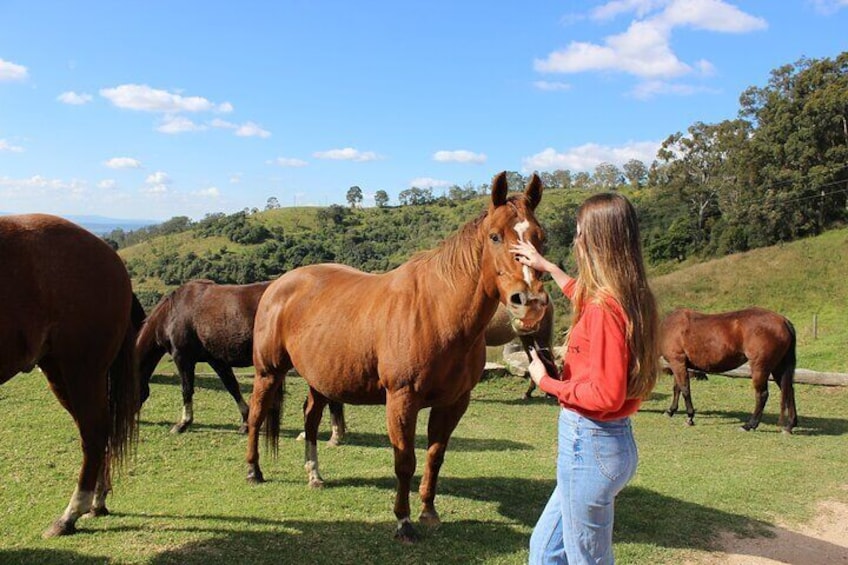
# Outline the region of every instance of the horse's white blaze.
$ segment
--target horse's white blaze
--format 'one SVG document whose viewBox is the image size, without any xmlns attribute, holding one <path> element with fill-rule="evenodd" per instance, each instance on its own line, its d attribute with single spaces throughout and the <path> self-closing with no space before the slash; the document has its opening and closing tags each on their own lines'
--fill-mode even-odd
<svg viewBox="0 0 848 565">
<path fill-rule="evenodd" d="M 530 222 L 526 219 L 513 226 L 516 232 L 520 241 L 524 242 L 524 235 L 530 227 Z M 534 279 L 534 272 L 530 267 L 525 265 L 523 268 L 524 279 L 528 286 L 530 286 Z"/>
<path fill-rule="evenodd" d="M 69 504 L 64 513 L 62 519 L 65 521 L 73 521 L 90 510 L 94 496 L 94 491 L 81 491 L 76 487 L 70 500 Z"/>
</svg>

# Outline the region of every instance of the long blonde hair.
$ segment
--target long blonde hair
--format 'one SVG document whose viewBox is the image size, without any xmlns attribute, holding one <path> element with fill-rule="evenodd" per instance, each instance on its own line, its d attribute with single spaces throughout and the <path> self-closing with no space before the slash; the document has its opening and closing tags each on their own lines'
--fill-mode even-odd
<svg viewBox="0 0 848 565">
<path fill-rule="evenodd" d="M 658 371 L 658 315 L 655 298 L 648 284 L 642 253 L 638 224 L 635 210 L 627 198 L 617 193 L 602 193 L 588 198 L 579 208 L 577 214 L 577 234 L 574 240 L 574 253 L 578 270 L 577 284 L 575 289 L 572 327 L 581 317 L 585 304 L 590 301 L 604 305 L 606 298 L 612 298 L 620 305 L 626 316 L 625 337 L 630 353 L 630 363 L 627 387 L 627 398 L 647 398 L 656 383 Z"/>
</svg>

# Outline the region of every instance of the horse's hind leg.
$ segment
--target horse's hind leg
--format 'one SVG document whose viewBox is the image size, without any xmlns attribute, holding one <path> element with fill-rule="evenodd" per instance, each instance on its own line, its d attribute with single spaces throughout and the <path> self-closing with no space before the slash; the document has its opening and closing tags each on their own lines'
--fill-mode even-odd
<svg viewBox="0 0 848 565">
<path fill-rule="evenodd" d="M 793 429 L 798 423 L 795 400 L 794 389 L 794 373 L 795 369 L 794 362 L 788 363 L 785 361 L 777 368 L 773 374 L 781 390 L 781 411 L 779 424 L 782 426 L 785 433 L 791 434 Z"/>
<path fill-rule="evenodd" d="M 769 373 L 758 367 L 752 366 L 752 384 L 754 389 L 755 405 L 753 413 L 747 422 L 740 428 L 745 431 L 750 431 L 756 429 L 760 423 L 763 411 L 769 396 L 768 385 L 768 381 Z"/>
<path fill-rule="evenodd" d="M 445 451 L 451 435 L 467 409 L 470 398 L 470 392 L 464 395 L 454 404 L 450 406 L 432 408 L 428 423 L 428 449 L 426 465 L 419 490 L 422 503 L 422 509 L 419 519 L 422 523 L 432 526 L 439 526 L 440 520 L 434 502 L 440 469 L 443 463 Z"/>
<path fill-rule="evenodd" d="M 344 412 L 344 404 L 339 402 L 329 401 L 328 404 L 330 408 L 332 433 L 327 445 L 334 446 L 338 446 L 344 438 L 346 434 L 346 426 Z"/>
<path fill-rule="evenodd" d="M 689 373 L 685 365 L 670 363 L 670 367 L 667 371 L 671 371 L 674 379 L 673 390 L 673 398 L 671 404 L 666 412 L 670 418 L 677 412 L 679 405 L 679 398 L 682 393 L 687 415 L 686 424 L 690 426 L 694 425 L 694 409 L 691 397 L 691 391 Z"/>
<path fill-rule="evenodd" d="M 317 448 L 317 435 L 324 407 L 327 403 L 328 399 L 310 387 L 306 403 L 304 407 L 305 456 L 305 460 L 304 467 L 307 473 L 308 483 L 311 488 L 319 488 L 323 486 L 324 482 L 320 475 L 319 468 Z"/>
<path fill-rule="evenodd" d="M 285 383 L 285 374 L 292 365 L 288 364 L 274 372 L 257 369 L 253 385 L 253 391 L 250 398 L 250 405 L 248 419 L 248 431 L 246 459 L 248 466 L 247 481 L 253 483 L 265 482 L 259 464 L 259 453 L 258 444 L 260 428 L 264 422 L 267 428 L 275 423 L 278 429 L 266 429 L 266 434 L 273 448 L 279 433 L 279 414 L 281 398 Z M 276 410 L 276 422 L 265 421 L 269 417 L 273 418 Z"/>
<path fill-rule="evenodd" d="M 243 397 L 237 380 L 230 366 L 217 360 L 210 360 L 209 364 L 217 374 L 228 392 L 236 403 L 242 418 L 242 423 L 239 429 L 239 433 L 243 434 L 247 434 L 247 423 L 249 408 Z"/>
<path fill-rule="evenodd" d="M 42 365 L 52 389 L 61 403 L 71 414 L 79 430 L 83 454 L 82 465 L 75 490 L 65 511 L 44 533 L 44 537 L 52 537 L 76 533 L 76 520 L 91 510 L 97 484 L 106 461 L 106 448 L 109 419 L 105 372 L 99 379 L 95 379 L 96 384 L 82 385 L 92 376 L 86 375 L 75 378 L 68 371 L 60 371 L 48 361 Z"/>
<path fill-rule="evenodd" d="M 195 362 L 178 353 L 174 357 L 174 361 L 181 379 L 181 383 L 183 406 L 181 418 L 171 429 L 171 433 L 184 433 L 193 422 L 193 397 L 195 385 Z"/>
</svg>

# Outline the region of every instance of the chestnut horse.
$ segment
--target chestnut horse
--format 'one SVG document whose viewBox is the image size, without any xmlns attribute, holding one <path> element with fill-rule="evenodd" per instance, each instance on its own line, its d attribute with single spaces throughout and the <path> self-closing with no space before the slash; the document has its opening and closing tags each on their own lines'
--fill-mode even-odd
<svg viewBox="0 0 848 565">
<path fill-rule="evenodd" d="M 499 303 L 496 312 L 485 329 L 484 338 L 487 347 L 506 345 L 518 337 L 529 360 L 531 347 L 536 347 L 541 356 L 545 351 L 550 352 L 553 337 L 554 311 L 553 301 L 548 300 L 543 317 L 535 328 L 521 328 L 519 321 L 512 317 L 507 307 Z M 332 401 L 327 403 L 331 414 L 331 435 L 327 443 L 332 446 L 336 446 L 340 444 L 346 433 L 346 427 L 343 404 Z M 524 399 L 529 399 L 535 387 L 533 380 L 528 378 L 530 384 L 524 394 Z M 304 415 L 310 401 L 308 397 L 303 404 Z M 305 432 L 301 432 L 297 438 L 299 441 L 305 439 Z M 554 363 L 552 357 L 549 362 Z"/>
<path fill-rule="evenodd" d="M 128 453 L 136 436 L 138 410 L 142 394 L 135 365 L 134 344 L 138 312 L 143 311 L 132 293 L 130 278 L 120 257 L 101 239 L 81 227 L 56 216 L 34 214 L 0 217 L 0 262 L 4 271 L 0 283 L 0 385 L 20 372 L 28 372 L 40 366 L 59 402 L 71 415 L 79 431 L 83 457 L 76 487 L 65 511 L 43 535 L 49 537 L 74 533 L 76 520 L 85 513 L 106 514 L 105 499 L 109 489 L 110 466 L 117 466 Z"/>
<path fill-rule="evenodd" d="M 311 487 L 324 484 L 319 473 L 316 440 L 321 411 L 328 400 L 353 404 L 385 404 L 388 434 L 394 450 L 397 485 L 394 510 L 398 523 L 396 538 L 410 543 L 418 537 L 410 521 L 409 489 L 416 464 L 414 444 L 418 411 L 430 406 L 427 460 L 419 491 L 422 502 L 421 522 L 437 526 L 439 520 L 434 503 L 439 472 L 450 436 L 468 407 L 471 390 L 480 380 L 485 362 L 485 329 L 501 301 L 524 326 L 533 327 L 543 315 L 548 297 L 535 272 L 517 262 L 508 248 L 522 237 L 540 248 L 544 232 L 533 215 L 544 190 L 538 175 L 533 175 L 523 194 L 509 196 L 505 172 L 494 177 L 489 209 L 432 250 L 419 253 L 398 268 L 383 274 L 368 274 L 343 265 L 326 264 L 298 267 L 273 282 L 261 299 L 255 321 L 254 342 L 255 377 L 248 421 L 248 481 L 263 482 L 258 449 L 259 429 L 263 422 L 271 449 L 275 452 L 279 437 L 282 395 L 286 374 L 293 366 L 310 387 L 311 406 L 306 407 L 305 467 Z"/>
<path fill-rule="evenodd" d="M 734 369 L 749 362 L 755 397 L 754 410 L 749 420 L 741 428 L 746 431 L 757 429 L 768 397 L 768 381 L 770 374 L 781 389 L 781 405 L 779 421 L 785 433 L 791 433 L 797 421 L 794 393 L 794 375 L 796 363 L 796 336 L 794 327 L 786 317 L 768 310 L 754 307 L 737 311 L 715 314 L 704 314 L 687 309 L 678 309 L 666 316 L 661 324 L 661 352 L 674 376 L 673 400 L 666 414 L 672 417 L 678 408 L 679 397 L 682 392 L 686 407 L 688 425 L 694 425 L 694 410 L 691 398 L 689 370 L 696 374 L 717 373 Z"/>
<path fill-rule="evenodd" d="M 231 367 L 249 367 L 253 364 L 252 353 L 253 323 L 259 301 L 270 282 L 262 282 L 244 285 L 219 285 L 209 280 L 192 280 L 182 285 L 161 299 L 147 318 L 137 339 L 137 351 L 142 379 L 149 380 L 161 358 L 167 353 L 172 357 L 181 379 L 183 406 L 181 419 L 170 429 L 174 433 L 183 433 L 193 423 L 193 401 L 195 377 L 195 367 L 198 362 L 206 362 L 212 367 L 237 405 L 243 422 L 239 432 L 245 433 L 248 410 Z"/>
</svg>

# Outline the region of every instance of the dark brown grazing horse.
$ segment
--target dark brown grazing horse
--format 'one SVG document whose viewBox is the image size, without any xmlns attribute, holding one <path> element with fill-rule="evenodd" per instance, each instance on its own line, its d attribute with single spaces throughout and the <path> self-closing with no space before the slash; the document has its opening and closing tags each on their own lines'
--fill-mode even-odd
<svg viewBox="0 0 848 565">
<path fill-rule="evenodd" d="M 83 458 L 76 488 L 65 511 L 43 535 L 49 537 L 74 533 L 77 519 L 88 512 L 98 515 L 107 513 L 105 501 L 109 489 L 110 465 L 117 466 L 129 451 L 136 436 L 140 391 L 134 353 L 135 329 L 132 316 L 141 306 L 134 300 L 129 276 L 121 258 L 102 240 L 79 226 L 54 216 L 34 214 L 0 217 L 0 264 L 3 270 L 0 285 L 0 385 L 20 372 L 28 372 L 40 366 L 59 402 L 72 416 L 80 434 Z"/>
<path fill-rule="evenodd" d="M 734 369 L 749 362 L 755 397 L 754 410 L 749 420 L 741 428 L 747 431 L 757 429 L 768 397 L 768 381 L 770 374 L 781 389 L 781 405 L 779 422 L 787 434 L 798 424 L 794 394 L 794 375 L 796 363 L 796 336 L 794 327 L 786 317 L 768 310 L 755 307 L 737 311 L 715 314 L 703 314 L 687 309 L 678 309 L 666 316 L 661 325 L 661 352 L 675 378 L 672 403 L 667 412 L 670 417 L 678 410 L 679 394 L 683 393 L 687 414 L 687 425 L 694 425 L 694 410 L 691 398 L 689 374 L 718 373 Z"/>
<path fill-rule="evenodd" d="M 491 202 L 487 211 L 442 242 L 438 248 L 418 254 L 399 267 L 385 274 L 369 274 L 338 264 L 309 265 L 292 270 L 273 282 L 262 297 L 255 320 L 254 343 L 255 377 L 250 407 L 247 455 L 249 482 L 264 481 L 259 464 L 258 438 L 263 423 L 273 452 L 278 444 L 283 386 L 288 369 L 294 367 L 310 387 L 310 404 L 306 411 L 305 465 L 310 485 L 321 486 L 316 441 L 321 412 L 328 400 L 352 404 L 385 404 L 388 434 L 394 449 L 397 486 L 394 510 L 398 523 L 396 537 L 409 543 L 418 537 L 410 521 L 409 489 L 416 465 L 414 444 L 418 411 L 430 407 L 427 460 L 420 488 L 422 522 L 435 525 L 440 521 L 434 505 L 438 477 L 449 438 L 468 406 L 471 391 L 481 378 L 485 360 L 484 330 L 501 301 L 524 326 L 533 327 L 544 314 L 547 296 L 536 272 L 519 264 L 508 248 L 522 237 L 540 248 L 544 235 L 533 213 L 542 197 L 542 182 L 535 174 L 522 194 L 509 196 L 505 172 L 493 178 Z"/>
<path fill-rule="evenodd" d="M 259 300 L 270 282 L 262 282 L 244 285 L 219 285 L 209 280 L 192 280 L 182 285 L 161 299 L 145 321 L 137 340 L 137 351 L 142 379 L 149 380 L 161 358 L 167 352 L 173 359 L 181 379 L 183 406 L 181 419 L 170 430 L 175 433 L 183 433 L 193 421 L 193 400 L 195 380 L 195 367 L 198 362 L 206 362 L 212 367 L 238 406 L 242 421 L 240 432 L 245 433 L 248 409 L 231 368 L 252 366 L 253 324 Z"/>
<path fill-rule="evenodd" d="M 487 325 L 484 335 L 486 346 L 501 346 L 509 343 L 516 338 L 520 340 L 526 355 L 530 359 L 530 348 L 535 347 L 550 351 L 553 337 L 554 315 L 553 301 L 548 300 L 543 317 L 535 328 L 522 328 L 517 320 L 513 319 L 507 307 L 499 303 L 495 314 Z M 340 444 L 346 433 L 346 426 L 344 414 L 344 405 L 330 400 L 328 404 L 331 415 L 331 435 L 327 443 L 331 446 L 336 446 Z M 528 377 L 529 385 L 524 395 L 524 399 L 529 399 L 536 386 Z M 303 404 L 304 415 L 309 404 L 308 397 Z M 297 439 L 301 440 L 305 439 L 305 432 L 301 432 Z"/>
</svg>

